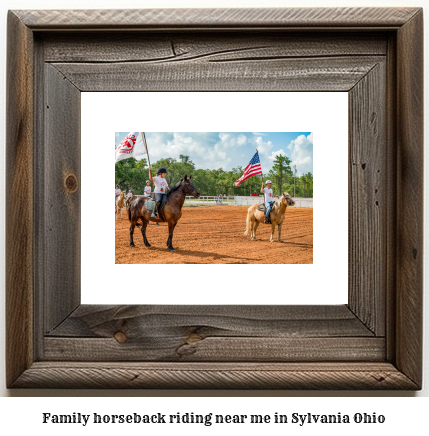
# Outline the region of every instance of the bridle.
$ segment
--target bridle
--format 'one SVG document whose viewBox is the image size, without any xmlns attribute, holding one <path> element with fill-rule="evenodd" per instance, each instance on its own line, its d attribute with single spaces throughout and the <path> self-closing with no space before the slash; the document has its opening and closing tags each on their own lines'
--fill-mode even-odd
<svg viewBox="0 0 429 436">
<path fill-rule="evenodd" d="M 194 195 L 194 192 L 198 190 L 189 182 L 189 184 L 185 183 L 185 181 L 183 181 L 183 185 L 184 189 L 180 192 L 184 195 L 188 194 L 193 195 Z M 191 190 L 190 191 L 188 185 L 191 185 L 193 189 Z"/>
<path fill-rule="evenodd" d="M 293 206 L 295 203 L 291 197 L 282 197 L 285 199 L 286 203 L 286 205 L 291 206 Z"/>
</svg>

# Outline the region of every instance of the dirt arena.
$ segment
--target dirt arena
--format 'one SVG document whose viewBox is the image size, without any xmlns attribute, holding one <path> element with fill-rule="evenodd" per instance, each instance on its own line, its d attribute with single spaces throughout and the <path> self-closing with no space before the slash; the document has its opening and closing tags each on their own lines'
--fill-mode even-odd
<svg viewBox="0 0 429 436">
<path fill-rule="evenodd" d="M 152 247 L 147 249 L 144 245 L 140 227 L 135 229 L 134 236 L 135 248 L 129 247 L 129 223 L 126 210 L 123 210 L 123 220 L 119 219 L 115 220 L 115 264 L 122 264 L 285 264 L 307 264 L 313 262 L 313 208 L 288 208 L 282 228 L 283 243 L 277 242 L 277 229 L 274 243 L 269 242 L 271 225 L 260 224 L 257 230 L 257 241 L 252 241 L 244 235 L 248 207 L 238 206 L 207 206 L 205 207 L 184 207 L 182 216 L 175 229 L 173 239 L 174 253 L 169 252 L 166 245 L 168 237 L 168 228 L 166 223 L 162 223 L 158 226 L 154 223 L 149 223 L 147 230 L 147 237 Z"/>
</svg>

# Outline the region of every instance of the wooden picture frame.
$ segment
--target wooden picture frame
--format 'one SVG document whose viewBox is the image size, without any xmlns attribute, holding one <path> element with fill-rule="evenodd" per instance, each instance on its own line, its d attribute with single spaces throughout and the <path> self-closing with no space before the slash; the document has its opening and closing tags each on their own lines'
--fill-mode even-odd
<svg viewBox="0 0 429 436">
<path fill-rule="evenodd" d="M 16 388 L 315 389 L 420 389 L 422 385 L 423 157 L 423 11 L 418 8 L 300 8 L 295 9 L 14 11 L 8 12 L 6 189 L 12 201 L 8 204 L 6 229 L 7 291 L 7 387 Z M 349 100 L 349 304 L 330 306 L 87 306 L 80 303 L 80 93 L 86 91 L 347 91 Z M 328 282 L 320 290 L 329 291 Z"/>
</svg>

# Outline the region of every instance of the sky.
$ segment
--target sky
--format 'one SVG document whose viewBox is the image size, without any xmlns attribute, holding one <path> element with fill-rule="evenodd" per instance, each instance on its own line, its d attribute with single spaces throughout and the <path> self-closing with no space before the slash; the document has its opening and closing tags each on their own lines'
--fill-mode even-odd
<svg viewBox="0 0 429 436">
<path fill-rule="evenodd" d="M 313 173 L 313 134 L 308 132 L 184 132 L 145 132 L 151 164 L 162 158 L 172 157 L 178 160 L 180 155 L 187 155 L 194 162 L 197 169 L 216 169 L 221 168 L 228 171 L 239 166 L 245 168 L 258 148 L 263 174 L 267 174 L 273 165 L 273 161 L 277 155 L 286 155 L 292 162 L 292 170 L 295 163 L 298 177 L 307 172 Z M 116 147 L 129 132 L 115 132 L 115 146 Z"/>
</svg>

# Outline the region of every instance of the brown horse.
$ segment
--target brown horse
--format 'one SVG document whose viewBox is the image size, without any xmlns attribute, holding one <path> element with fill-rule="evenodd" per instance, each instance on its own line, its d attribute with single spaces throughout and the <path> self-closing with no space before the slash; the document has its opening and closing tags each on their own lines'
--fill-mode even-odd
<svg viewBox="0 0 429 436">
<path fill-rule="evenodd" d="M 126 197 L 125 203 L 125 207 L 128 208 L 131 203 L 134 199 L 134 198 L 133 194 L 131 197 Z"/>
<path fill-rule="evenodd" d="M 124 207 L 125 203 L 125 195 L 126 191 L 121 191 L 121 193 L 115 200 L 115 206 L 116 220 L 118 217 L 120 211 L 121 215 L 121 219 L 123 219 L 122 214 L 122 208 Z"/>
<path fill-rule="evenodd" d="M 144 243 L 146 247 L 151 247 L 146 236 L 146 231 L 149 221 L 156 222 L 164 222 L 163 216 L 168 224 L 169 230 L 169 236 L 167 242 L 168 249 L 172 252 L 175 252 L 172 243 L 174 229 L 178 221 L 182 215 L 182 208 L 187 194 L 193 195 L 196 199 L 200 196 L 200 192 L 195 188 L 191 182 L 191 178 L 186 176 L 179 182 L 168 192 L 164 208 L 158 213 L 158 219 L 151 217 L 152 211 L 146 208 L 146 204 L 150 197 L 139 197 L 132 203 L 128 209 L 128 215 L 130 222 L 130 246 L 135 247 L 133 239 L 134 228 L 140 218 L 143 224 L 141 230 L 143 237 Z"/>
<path fill-rule="evenodd" d="M 278 241 L 283 242 L 281 238 L 281 227 L 284 220 L 286 210 L 287 206 L 294 206 L 295 203 L 288 193 L 283 193 L 283 195 L 276 201 L 270 214 L 271 224 L 271 236 L 270 241 L 273 242 L 274 238 L 275 226 L 278 225 Z M 257 209 L 258 205 L 257 204 L 250 207 L 249 206 L 246 223 L 246 229 L 244 233 L 245 236 L 251 236 L 251 240 L 256 240 L 256 230 L 259 224 L 264 222 L 265 217 L 264 212 Z"/>
</svg>

